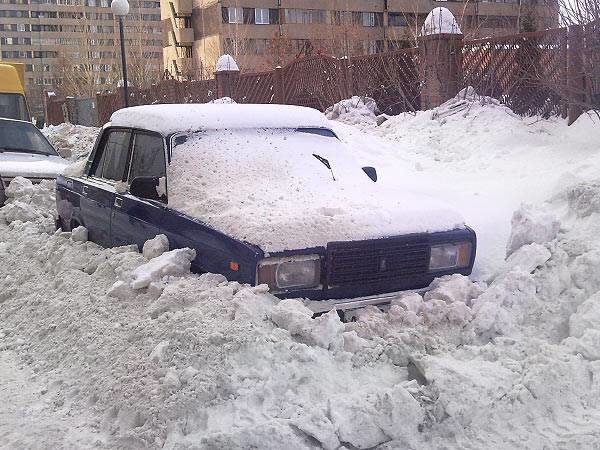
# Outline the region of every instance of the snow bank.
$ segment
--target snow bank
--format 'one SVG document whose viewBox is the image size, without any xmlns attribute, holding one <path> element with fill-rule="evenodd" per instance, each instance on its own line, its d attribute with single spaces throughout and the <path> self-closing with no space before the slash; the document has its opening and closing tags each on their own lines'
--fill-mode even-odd
<svg viewBox="0 0 600 450">
<path fill-rule="evenodd" d="M 41 131 L 57 150 L 62 157 L 74 162 L 78 161 L 85 160 L 91 151 L 100 130 L 99 128 L 93 127 L 89 127 L 67 123 L 63 123 L 55 126 L 51 125 L 42 129 Z"/>
<path fill-rule="evenodd" d="M 266 251 L 292 250 L 325 245 L 330 241 L 370 239 L 412 233 L 450 230 L 463 227 L 463 221 L 458 214 L 433 200 L 407 190 L 398 191 L 383 187 L 371 181 L 341 143 L 335 138 L 294 131 L 293 130 L 257 130 L 209 131 L 190 135 L 187 141 L 173 149 L 173 158 L 168 170 L 168 188 L 169 206 L 201 220 L 220 231 L 259 246 Z M 329 161 L 331 170 L 316 158 L 315 154 Z"/>
<path fill-rule="evenodd" d="M 356 312 L 356 322 L 342 323 L 333 312 L 314 319 L 298 300 L 279 301 L 259 287 L 244 286 L 215 274 L 192 275 L 182 257 L 176 275 L 157 275 L 146 287 L 132 289 L 134 276 L 173 257 L 163 236 L 148 242 L 142 255 L 132 246 L 104 249 L 82 238 L 83 230 L 68 234 L 48 228 L 54 201 L 52 183 L 33 185 L 21 179 L 11 184 L 8 205 L 0 210 L 0 399 L 0 432 L 7 447 L 84 448 L 328 448 L 486 448 L 495 443 L 503 448 L 595 448 L 600 440 L 600 367 L 598 360 L 600 329 L 600 213 L 593 205 L 600 186 L 593 157 L 597 152 L 594 130 L 583 121 L 575 135 L 552 120 L 526 126 L 507 116 L 521 139 L 525 129 L 538 136 L 528 148 L 489 147 L 481 159 L 475 151 L 463 159 L 436 163 L 451 173 L 454 184 L 461 180 L 464 195 L 473 179 L 484 194 L 486 186 L 479 182 L 495 173 L 506 190 L 513 181 L 522 195 L 505 218 L 508 228 L 501 246 L 505 267 L 483 284 L 458 275 L 437 279 L 425 295 L 408 293 L 395 300 L 386 313 L 372 307 Z M 496 122 L 482 125 L 480 117 L 493 117 L 499 106 L 474 104 L 459 114 L 449 115 L 427 130 L 430 139 L 449 144 L 454 140 L 495 140 Z M 542 189 L 534 182 L 549 175 L 533 168 L 519 172 L 521 151 L 568 171 L 579 167 L 550 189 Z M 400 172 L 384 146 L 379 152 L 402 183 L 410 172 Z M 525 198 L 527 184 L 546 195 L 544 203 Z M 34 214 L 5 217 L 18 201 Z M 499 206 L 485 197 L 478 214 L 488 216 Z M 519 243 L 505 262 L 504 255 L 509 234 Z M 428 146 L 423 146 L 422 162 L 432 164 Z M 408 153 L 422 135 L 407 139 Z M 564 134 L 569 140 L 562 150 L 557 149 Z M 479 170 L 481 178 L 469 178 L 469 172 Z M 455 142 L 457 153 L 469 150 Z M 533 143 L 549 146 L 537 152 Z M 461 165 L 467 160 L 476 160 L 477 165 Z M 520 207 L 524 200 L 537 206 Z"/>
<path fill-rule="evenodd" d="M 471 88 L 467 88 L 446 103 L 433 110 L 388 117 L 387 121 L 376 127 L 358 124 L 352 127 L 332 121 L 334 131 L 348 144 L 348 148 L 363 165 L 377 167 L 378 183 L 390 185 L 399 189 L 414 189 L 416 185 L 423 192 L 443 200 L 463 215 L 467 224 L 477 231 L 478 245 L 475 274 L 478 279 L 487 280 L 495 274 L 503 263 L 507 253 L 526 241 L 537 242 L 541 236 L 534 237 L 531 233 L 541 233 L 542 220 L 549 220 L 545 225 L 550 237 L 556 228 L 552 219 L 533 216 L 536 212 L 525 213 L 523 220 L 533 227 L 528 231 L 522 228 L 507 247 L 510 236 L 512 215 L 523 203 L 539 205 L 555 195 L 555 186 L 573 185 L 570 202 L 572 207 L 584 215 L 596 209 L 593 181 L 600 157 L 595 143 L 600 141 L 600 122 L 594 115 L 583 115 L 570 127 L 560 118 L 519 117 L 497 100 L 479 95 Z"/>
<path fill-rule="evenodd" d="M 352 125 L 377 125 L 377 116 L 379 112 L 375 100 L 368 97 L 353 96 L 352 98 L 346 99 L 339 102 L 328 108 L 324 114 L 329 119 Z"/>
</svg>

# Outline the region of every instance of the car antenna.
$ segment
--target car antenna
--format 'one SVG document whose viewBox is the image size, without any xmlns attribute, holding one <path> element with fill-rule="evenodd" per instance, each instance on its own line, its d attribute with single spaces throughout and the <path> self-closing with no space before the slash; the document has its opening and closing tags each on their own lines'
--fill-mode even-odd
<svg viewBox="0 0 600 450">
<path fill-rule="evenodd" d="M 331 172 L 333 180 L 336 181 L 336 179 L 334 173 L 330 164 L 328 160 L 324 158 L 319 155 L 315 154 L 313 154 L 313 156 L 327 167 Z"/>
</svg>

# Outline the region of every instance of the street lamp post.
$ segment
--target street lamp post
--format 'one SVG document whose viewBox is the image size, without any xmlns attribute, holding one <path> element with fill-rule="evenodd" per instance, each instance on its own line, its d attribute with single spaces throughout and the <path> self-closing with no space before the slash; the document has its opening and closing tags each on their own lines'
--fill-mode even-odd
<svg viewBox="0 0 600 450">
<path fill-rule="evenodd" d="M 111 5 L 111 9 L 114 15 L 118 17 L 119 25 L 122 70 L 124 93 L 124 100 L 125 108 L 129 106 L 128 84 L 125 51 L 123 19 L 129 13 L 129 4 L 127 0 L 112 0 Z"/>
</svg>

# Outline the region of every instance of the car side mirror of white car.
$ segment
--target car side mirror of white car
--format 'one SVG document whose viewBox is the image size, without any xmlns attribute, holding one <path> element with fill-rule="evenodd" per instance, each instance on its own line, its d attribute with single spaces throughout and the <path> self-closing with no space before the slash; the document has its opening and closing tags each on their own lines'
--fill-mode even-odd
<svg viewBox="0 0 600 450">
<path fill-rule="evenodd" d="M 370 179 L 374 182 L 378 181 L 377 180 L 377 172 L 375 168 L 370 166 L 365 166 L 367 167 L 362 167 L 362 169 Z"/>
</svg>

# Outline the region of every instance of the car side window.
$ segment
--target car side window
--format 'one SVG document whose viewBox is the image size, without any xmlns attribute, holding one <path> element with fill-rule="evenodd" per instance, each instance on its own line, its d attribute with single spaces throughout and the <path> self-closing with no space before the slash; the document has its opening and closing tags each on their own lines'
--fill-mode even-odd
<svg viewBox="0 0 600 450">
<path fill-rule="evenodd" d="M 162 137 L 154 134 L 142 133 L 135 133 L 134 138 L 133 153 L 129 177 L 129 182 L 138 177 L 164 177 L 166 172 L 164 146 Z"/>
<path fill-rule="evenodd" d="M 131 136 L 131 132 L 123 130 L 115 130 L 110 132 L 99 149 L 100 154 L 96 156 L 96 160 L 90 172 L 90 175 L 110 180 L 119 181 L 123 180 L 127 163 L 129 152 L 129 145 Z"/>
</svg>

